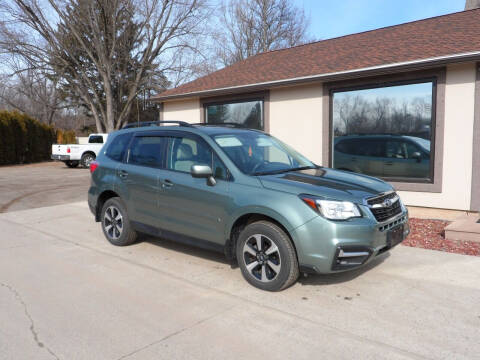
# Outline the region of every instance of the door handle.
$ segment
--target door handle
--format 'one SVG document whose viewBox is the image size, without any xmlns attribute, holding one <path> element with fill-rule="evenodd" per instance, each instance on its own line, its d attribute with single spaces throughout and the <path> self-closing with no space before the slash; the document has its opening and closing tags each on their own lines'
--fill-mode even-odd
<svg viewBox="0 0 480 360">
<path fill-rule="evenodd" d="M 386 162 L 383 164 L 391 166 L 392 164 L 393 166 L 393 162 Z"/>
<path fill-rule="evenodd" d="M 168 179 L 165 179 L 162 184 L 162 188 L 170 188 L 174 185 L 172 181 Z"/>
<path fill-rule="evenodd" d="M 118 173 L 119 177 L 123 179 L 127 177 L 128 176 L 128 172 L 124 170 L 120 170 Z"/>
</svg>

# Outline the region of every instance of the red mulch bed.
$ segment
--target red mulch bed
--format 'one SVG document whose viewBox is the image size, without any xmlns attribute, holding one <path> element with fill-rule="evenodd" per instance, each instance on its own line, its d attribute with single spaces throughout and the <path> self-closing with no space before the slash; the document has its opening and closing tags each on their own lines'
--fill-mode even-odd
<svg viewBox="0 0 480 360">
<path fill-rule="evenodd" d="M 444 228 L 451 222 L 440 220 L 430 220 L 414 218 L 410 218 L 411 234 L 401 243 L 406 246 L 417 247 L 426 249 L 430 249 L 475 256 L 480 256 L 480 243 L 468 241 L 458 241 L 445 239 L 445 235 Z"/>
</svg>

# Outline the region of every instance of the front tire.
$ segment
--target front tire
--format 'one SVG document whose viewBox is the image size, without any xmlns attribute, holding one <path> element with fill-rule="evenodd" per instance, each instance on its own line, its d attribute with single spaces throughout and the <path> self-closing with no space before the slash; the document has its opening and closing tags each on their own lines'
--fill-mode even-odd
<svg viewBox="0 0 480 360">
<path fill-rule="evenodd" d="M 81 163 L 83 167 L 88 168 L 90 167 L 90 165 L 95 159 L 96 158 L 94 154 L 90 153 L 86 153 L 82 155 L 81 159 Z"/>
<path fill-rule="evenodd" d="M 125 246 L 133 244 L 137 239 L 137 234 L 130 224 L 126 209 L 119 197 L 114 197 L 107 200 L 102 207 L 101 216 L 101 225 L 105 236 L 110 243 L 117 246 Z"/>
<path fill-rule="evenodd" d="M 241 232 L 237 243 L 236 250 L 237 260 L 243 276 L 250 284 L 260 289 L 270 291 L 280 291 L 292 285 L 298 279 L 299 273 L 299 267 L 295 249 L 289 237 L 280 227 L 273 223 L 266 221 L 259 221 L 249 225 Z"/>
</svg>

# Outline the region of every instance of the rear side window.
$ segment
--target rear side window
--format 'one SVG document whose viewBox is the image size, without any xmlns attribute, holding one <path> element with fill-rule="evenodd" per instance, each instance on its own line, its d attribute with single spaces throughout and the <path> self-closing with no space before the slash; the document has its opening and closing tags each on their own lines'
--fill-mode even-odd
<svg viewBox="0 0 480 360">
<path fill-rule="evenodd" d="M 99 135 L 94 135 L 89 137 L 89 143 L 101 143 L 105 142 L 103 140 L 103 136 Z"/>
<path fill-rule="evenodd" d="M 106 156 L 113 160 L 121 162 L 123 159 L 127 149 L 128 144 L 132 136 L 132 133 L 125 133 L 127 134 L 122 134 L 115 137 L 108 147 L 106 151 Z"/>
<path fill-rule="evenodd" d="M 134 138 L 130 147 L 130 151 L 128 161 L 129 164 L 133 164 L 138 165 L 158 168 L 162 168 L 163 153 L 164 145 L 167 139 L 168 138 L 157 136 L 138 136 Z"/>
</svg>

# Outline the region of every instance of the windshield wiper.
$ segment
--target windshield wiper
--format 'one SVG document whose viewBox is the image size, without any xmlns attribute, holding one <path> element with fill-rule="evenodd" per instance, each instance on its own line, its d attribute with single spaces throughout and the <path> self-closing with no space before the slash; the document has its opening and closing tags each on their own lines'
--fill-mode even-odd
<svg viewBox="0 0 480 360">
<path fill-rule="evenodd" d="M 304 170 L 311 169 L 317 169 L 317 166 L 305 166 L 301 167 L 293 168 L 289 168 L 278 170 L 270 171 L 256 172 L 250 175 L 256 176 L 265 175 L 273 175 L 287 172 Z"/>
</svg>

